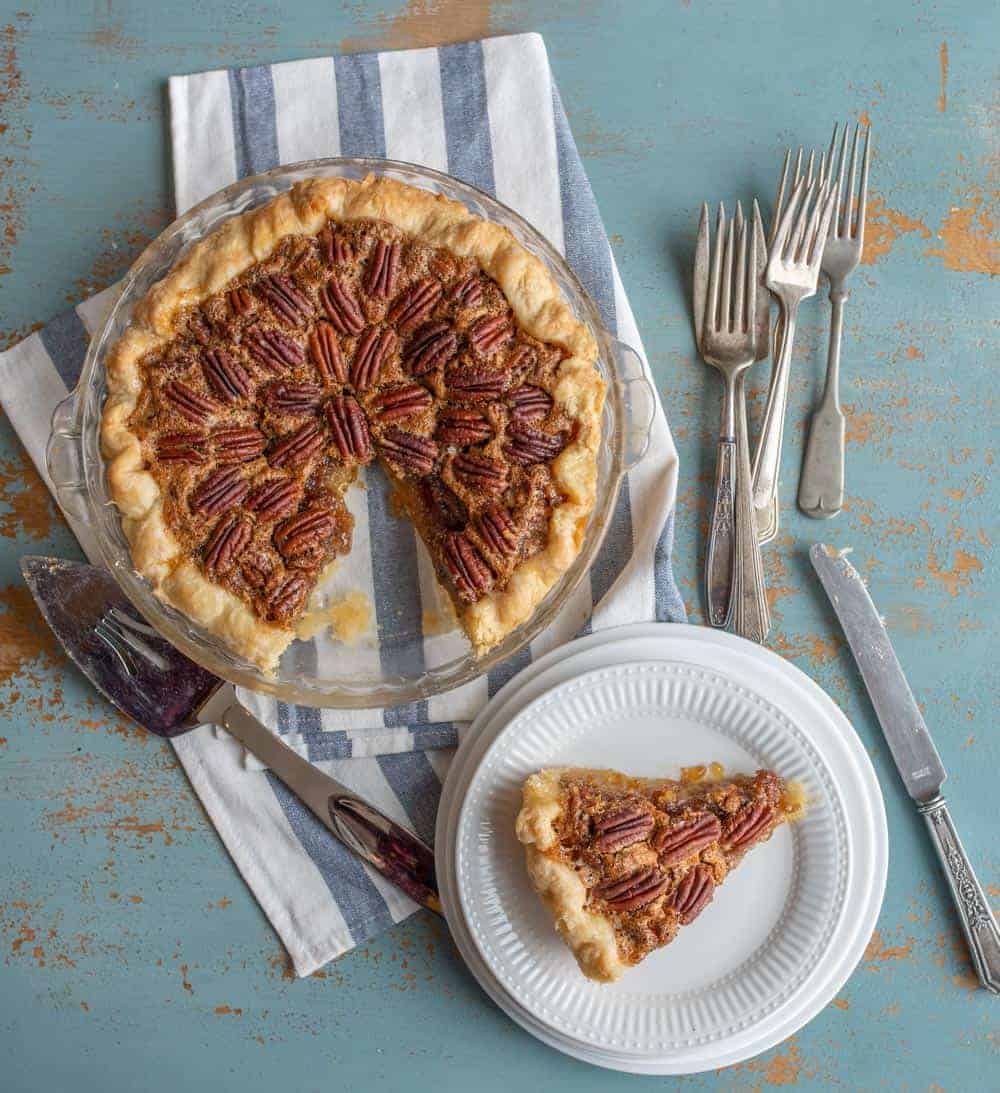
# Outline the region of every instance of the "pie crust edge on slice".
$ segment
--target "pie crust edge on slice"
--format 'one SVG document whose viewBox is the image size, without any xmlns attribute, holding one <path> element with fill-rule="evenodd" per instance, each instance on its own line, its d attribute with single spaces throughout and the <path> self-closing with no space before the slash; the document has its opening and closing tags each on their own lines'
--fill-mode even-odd
<svg viewBox="0 0 1000 1093">
<path fill-rule="evenodd" d="M 529 776 L 522 789 L 522 806 L 516 821 L 516 836 L 525 847 L 527 873 L 563 940 L 573 953 L 583 974 L 598 982 L 613 982 L 652 951 L 672 941 L 680 926 L 692 920 L 711 899 L 715 888 L 753 845 L 767 839 L 779 824 L 797 819 L 804 810 L 803 794 L 797 785 L 786 783 L 771 771 L 758 771 L 756 775 L 686 782 L 663 779 L 639 779 L 609 769 L 548 768 Z M 591 852 L 587 863 L 564 844 L 562 827 L 573 786 L 590 785 L 612 814 L 630 799 L 642 798 L 652 807 L 651 794 L 661 803 L 672 802 L 678 818 L 654 806 L 649 809 L 655 820 L 632 820 L 632 832 L 608 840 L 612 847 L 606 854 Z M 656 895 L 635 911 L 654 922 L 658 914 L 663 934 L 642 951 L 624 954 L 618 938 L 628 929 L 627 916 L 592 908 L 592 895 L 601 879 L 607 885 L 634 871 L 628 864 L 617 870 L 616 859 L 621 855 L 638 855 L 641 866 L 655 860 L 646 887 Z M 692 806 L 700 816 L 707 799 L 738 806 L 731 815 L 716 807 L 715 840 L 668 838 L 665 833 L 686 823 L 685 835 L 693 829 L 685 806 Z M 754 803 L 772 801 L 770 815 L 750 829 L 746 840 L 727 850 L 723 844 L 738 834 L 738 824 L 747 819 Z M 688 890 L 701 886 L 706 894 L 698 901 L 696 891 L 681 899 L 682 886 L 689 873 Z M 684 855 L 683 841 L 687 841 L 691 853 Z M 585 883 L 584 870 L 590 874 L 591 884 Z M 658 860 L 653 844 L 661 844 Z M 583 820 L 593 830 L 593 819 Z"/>
<path fill-rule="evenodd" d="M 101 440 L 112 498 L 118 506 L 136 570 L 151 582 L 155 594 L 265 670 L 271 669 L 294 636 L 292 628 L 264 620 L 238 595 L 209 579 L 185 551 L 166 521 L 161 487 L 146 467 L 141 439 L 128 425 L 144 390 L 140 361 L 175 338 L 179 318 L 268 256 L 290 235 L 317 235 L 329 221 L 383 220 L 425 243 L 477 261 L 506 297 L 518 325 L 532 337 L 557 345 L 568 354 L 559 364 L 550 393 L 556 406 L 576 422 L 575 433 L 550 468 L 563 499 L 552 508 L 545 547 L 521 562 L 503 587 L 459 608 L 460 619 L 477 655 L 494 646 L 525 621 L 578 554 L 596 495 L 597 461 L 605 386 L 595 367 L 597 348 L 590 331 L 578 321 L 544 264 L 522 246 L 506 228 L 474 216 L 461 203 L 388 179 L 370 176 L 361 181 L 338 178 L 305 180 L 266 205 L 235 217 L 193 247 L 135 308 L 131 325 L 110 352 L 107 363 L 108 396 L 102 416 Z"/>
</svg>

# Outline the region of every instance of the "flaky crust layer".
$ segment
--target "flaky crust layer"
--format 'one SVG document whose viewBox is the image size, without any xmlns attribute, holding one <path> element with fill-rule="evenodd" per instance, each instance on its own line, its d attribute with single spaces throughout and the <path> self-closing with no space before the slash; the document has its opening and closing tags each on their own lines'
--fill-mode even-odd
<svg viewBox="0 0 1000 1093">
<path fill-rule="evenodd" d="M 338 178 L 305 180 L 264 206 L 234 218 L 192 248 L 136 307 L 131 325 L 110 353 L 107 364 L 108 397 L 103 413 L 101 437 L 112 496 L 119 509 L 137 571 L 151 582 L 155 594 L 263 669 L 270 671 L 294 636 L 293 630 L 263 621 L 239 597 L 208 580 L 184 552 L 165 521 L 159 484 L 145 467 L 140 438 L 128 427 L 142 388 L 141 358 L 173 339 L 179 316 L 223 289 L 229 282 L 268 257 L 287 235 L 318 233 L 329 220 L 382 219 L 426 243 L 474 260 L 500 286 L 520 326 L 535 338 L 560 345 L 569 355 L 561 362 L 552 394 L 555 403 L 578 423 L 576 435 L 552 464 L 552 474 L 565 499 L 552 510 L 547 544 L 514 571 L 505 588 L 460 609 L 460 618 L 478 655 L 495 645 L 528 618 L 578 554 L 595 498 L 604 384 L 594 366 L 598 352 L 591 333 L 575 317 L 545 265 L 523 247 L 507 229 L 472 215 L 461 203 L 389 179 L 370 176 L 361 181 Z"/>
</svg>

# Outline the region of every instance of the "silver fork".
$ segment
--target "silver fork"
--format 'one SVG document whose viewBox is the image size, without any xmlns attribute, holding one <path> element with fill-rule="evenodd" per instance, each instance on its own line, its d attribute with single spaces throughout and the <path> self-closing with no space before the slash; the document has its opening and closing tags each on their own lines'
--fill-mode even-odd
<svg viewBox="0 0 1000 1093">
<path fill-rule="evenodd" d="M 869 169 L 870 128 L 865 128 L 857 207 L 855 212 L 855 182 L 861 126 L 856 124 L 850 154 L 849 181 L 844 187 L 849 126 L 845 124 L 840 142 L 838 167 L 833 166 L 839 126 L 834 127 L 827 163 L 831 176 L 836 169 L 836 211 L 822 255 L 821 268 L 830 281 L 831 320 L 826 378 L 821 402 L 812 415 L 799 486 L 798 503 L 803 512 L 815 518 L 831 518 L 843 508 L 845 467 L 845 419 L 839 403 L 839 371 L 844 305 L 849 295 L 845 281 L 858 265 L 862 253 Z"/>
<path fill-rule="evenodd" d="M 803 176 L 796 183 L 776 229 L 770 251 L 767 273 L 767 286 L 779 301 L 781 334 L 775 338 L 778 351 L 753 464 L 753 501 L 760 538 L 764 543 L 775 536 L 778 523 L 777 489 L 790 366 L 797 312 L 801 300 L 815 294 L 823 249 L 837 196 L 825 169 L 825 156 L 815 177 Z"/>
<path fill-rule="evenodd" d="M 744 414 L 738 411 L 744 397 L 744 373 L 757 357 L 760 328 L 758 303 L 758 257 L 764 246 L 756 200 L 750 226 L 744 219 L 741 206 L 737 203 L 735 219 L 727 224 L 724 207 L 719 208 L 714 251 L 710 257 L 708 205 L 703 205 L 699 226 L 694 285 L 695 323 L 702 357 L 722 374 L 725 384 L 716 473 L 716 491 L 706 557 L 706 597 L 710 624 L 721 628 L 733 620 L 737 632 L 755 641 L 763 641 L 770 626 L 759 545 L 751 500 L 749 453 Z"/>
</svg>

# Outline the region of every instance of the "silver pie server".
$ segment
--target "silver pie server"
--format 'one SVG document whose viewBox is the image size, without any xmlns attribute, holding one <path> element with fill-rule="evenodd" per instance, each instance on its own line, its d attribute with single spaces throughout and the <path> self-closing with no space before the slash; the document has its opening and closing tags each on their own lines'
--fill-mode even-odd
<svg viewBox="0 0 1000 1093">
<path fill-rule="evenodd" d="M 838 617 L 862 677 L 905 788 L 925 820 L 948 883 L 969 948 L 975 972 L 985 989 L 1000 994 L 1000 929 L 955 828 L 941 790 L 947 774 L 895 654 L 884 625 L 856 569 L 838 551 L 823 544 L 813 544 L 809 557 Z"/>
<path fill-rule="evenodd" d="M 141 726 L 159 737 L 172 738 L 204 724 L 220 725 L 268 767 L 344 845 L 417 902 L 440 915 L 433 851 L 421 839 L 294 752 L 239 704 L 233 685 L 207 672 L 183 655 L 142 619 L 108 572 L 86 564 L 39 556 L 23 556 L 20 569 L 40 611 L 73 662 L 107 700 Z"/>
</svg>

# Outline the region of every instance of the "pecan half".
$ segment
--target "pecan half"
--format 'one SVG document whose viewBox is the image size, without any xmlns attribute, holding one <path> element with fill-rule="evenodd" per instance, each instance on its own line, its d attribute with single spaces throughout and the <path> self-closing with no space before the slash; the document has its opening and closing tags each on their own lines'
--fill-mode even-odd
<svg viewBox="0 0 1000 1093">
<path fill-rule="evenodd" d="M 723 846 L 730 850 L 744 850 L 758 840 L 772 821 L 774 814 L 773 809 L 765 803 L 759 801 L 744 806 L 734 816 L 723 839 Z"/>
<path fill-rule="evenodd" d="M 447 299 L 458 307 L 472 307 L 481 303 L 484 296 L 482 281 L 478 274 L 474 273 L 467 277 L 459 280 L 449 289 Z"/>
<path fill-rule="evenodd" d="M 214 530 L 206 545 L 204 560 L 205 567 L 208 572 L 223 575 L 229 571 L 252 540 L 253 528 L 251 522 L 244 517 L 236 515 L 228 519 L 221 520 Z"/>
<path fill-rule="evenodd" d="M 304 554 L 314 554 L 320 552 L 322 545 L 332 534 L 337 524 L 330 509 L 319 507 L 306 508 L 285 521 L 276 528 L 273 538 L 277 548 L 286 561 Z"/>
<path fill-rule="evenodd" d="M 260 431 L 252 427 L 235 426 L 217 429 L 210 435 L 218 462 L 231 464 L 248 462 L 262 455 L 265 445 L 265 438 Z"/>
<path fill-rule="evenodd" d="M 352 335 L 360 333 L 364 326 L 364 316 L 356 300 L 346 287 L 336 278 L 331 278 L 321 290 L 320 299 L 324 309 L 335 329 L 341 334 Z"/>
<path fill-rule="evenodd" d="M 317 422 L 311 420 L 295 431 L 284 436 L 269 453 L 268 460 L 272 467 L 288 467 L 301 465 L 322 449 L 326 441 L 325 435 Z"/>
<path fill-rule="evenodd" d="M 698 854 L 721 837 L 721 826 L 716 816 L 710 812 L 681 821 L 658 831 L 650 843 L 659 854 L 661 864 L 665 866 L 673 865 L 687 858 Z"/>
<path fill-rule="evenodd" d="M 388 320 L 396 325 L 401 332 L 407 332 L 432 313 L 442 295 L 442 286 L 436 279 L 428 278 L 413 285 L 394 302 L 388 313 Z"/>
<path fill-rule="evenodd" d="M 501 396 L 507 381 L 505 376 L 501 373 L 484 369 L 457 368 L 449 372 L 446 381 L 450 391 L 459 400 L 471 402 L 491 401 Z"/>
<path fill-rule="evenodd" d="M 419 384 L 408 384 L 387 390 L 375 399 L 373 404 L 381 421 L 388 421 L 408 417 L 425 410 L 433 405 L 433 397 L 429 391 Z"/>
<path fill-rule="evenodd" d="M 208 345 L 215 330 L 215 325 L 209 317 L 200 309 L 195 309 L 189 317 L 187 330 L 190 336 L 203 347 Z"/>
<path fill-rule="evenodd" d="M 468 521 L 468 511 L 463 501 L 445 484 L 436 476 L 429 476 L 421 482 L 421 492 L 424 503 L 428 510 L 436 514 L 442 525 L 449 530 L 458 530 L 464 528 Z"/>
<path fill-rule="evenodd" d="M 229 467 L 213 471 L 189 496 L 189 506 L 193 512 L 199 512 L 205 515 L 218 515 L 229 510 L 242 502 L 249 491 L 249 484 L 236 467 Z"/>
<path fill-rule="evenodd" d="M 205 437 L 204 433 L 188 432 L 179 432 L 161 436 L 157 444 L 156 455 L 160 462 L 186 464 L 195 466 L 204 464 L 207 460 L 208 454 L 205 448 Z"/>
<path fill-rule="evenodd" d="M 653 815 L 635 803 L 602 815 L 595 822 L 595 837 L 593 845 L 599 852 L 608 853 L 622 849 L 644 840 L 652 830 L 655 822 Z"/>
<path fill-rule="evenodd" d="M 304 353 L 302 347 L 287 335 L 277 330 L 267 330 L 255 329 L 248 334 L 245 343 L 251 358 L 260 366 L 272 372 L 281 372 L 287 367 L 294 367 L 304 361 Z"/>
<path fill-rule="evenodd" d="M 388 300 L 394 293 L 399 271 L 402 247 L 400 242 L 387 243 L 380 240 L 369 258 L 365 276 L 364 287 L 369 296 Z"/>
<path fill-rule="evenodd" d="M 265 601 L 268 619 L 279 622 L 287 621 L 297 613 L 304 603 L 309 590 L 309 581 L 303 576 L 296 573 L 285 578 L 270 594 Z"/>
<path fill-rule="evenodd" d="M 206 349 L 202 358 L 202 370 L 207 383 L 214 393 L 225 403 L 233 404 L 249 396 L 251 389 L 251 379 L 246 370 L 225 349 Z"/>
<path fill-rule="evenodd" d="M 439 366 L 444 367 L 456 356 L 458 349 L 458 337 L 448 322 L 443 320 L 426 324 L 417 331 L 408 347 L 404 358 L 412 375 L 421 376 Z"/>
<path fill-rule="evenodd" d="M 669 885 L 669 879 L 654 867 L 645 867 L 637 870 L 622 879 L 603 882 L 591 889 L 592 896 L 605 902 L 609 909 L 620 912 L 632 910 L 647 905 L 664 893 Z"/>
<path fill-rule="evenodd" d="M 519 546 L 520 538 L 515 524 L 507 510 L 499 505 L 482 512 L 477 521 L 476 527 L 485 544 L 499 556 L 509 557 L 515 554 Z"/>
<path fill-rule="evenodd" d="M 474 489 L 497 493 L 502 492 L 506 487 L 508 479 L 508 467 L 506 463 L 475 452 L 464 452 L 455 457 L 452 463 L 452 468 L 456 476 L 466 485 Z"/>
<path fill-rule="evenodd" d="M 262 517 L 272 519 L 280 519 L 294 510 L 299 500 L 299 486 L 291 479 L 276 478 L 268 481 L 254 490 L 247 499 L 245 507 Z"/>
<path fill-rule="evenodd" d="M 241 563 L 240 570 L 242 577 L 249 587 L 257 589 L 263 588 L 267 583 L 274 569 L 265 557 L 259 554 L 246 559 Z"/>
<path fill-rule="evenodd" d="M 290 277 L 283 274 L 273 274 L 260 282 L 259 290 L 275 315 L 290 325 L 296 327 L 301 326 L 313 315 L 313 306 L 311 301 L 295 284 Z"/>
<path fill-rule="evenodd" d="M 469 338 L 470 344 L 474 351 L 482 356 L 489 356 L 513 336 L 514 330 L 509 318 L 505 314 L 482 318 L 469 329 Z"/>
<path fill-rule="evenodd" d="M 347 370 L 337 337 L 332 326 L 324 321 L 319 321 L 308 339 L 310 357 L 325 384 L 344 383 L 347 379 Z"/>
<path fill-rule="evenodd" d="M 681 923 L 686 925 L 693 921 L 713 898 L 715 883 L 711 870 L 705 865 L 699 864 L 685 874 L 668 901 L 670 906 L 678 913 Z"/>
<path fill-rule="evenodd" d="M 553 403 L 551 397 L 542 388 L 532 385 L 523 385 L 507 395 L 511 410 L 512 420 L 521 422 L 540 419 L 546 417 L 552 408 Z"/>
<path fill-rule="evenodd" d="M 318 236 L 321 257 L 327 265 L 347 263 L 353 260 L 353 249 L 347 241 L 328 225 Z"/>
<path fill-rule="evenodd" d="M 462 533 L 453 533 L 443 541 L 443 558 L 450 576 L 461 598 L 474 601 L 491 587 L 493 580 L 493 575 L 487 561 L 473 543 Z"/>
<path fill-rule="evenodd" d="M 265 393 L 265 400 L 268 407 L 274 413 L 300 415 L 313 411 L 318 406 L 322 396 L 322 389 L 317 385 L 306 383 L 289 383 L 281 381 L 270 386 Z"/>
<path fill-rule="evenodd" d="M 562 450 L 566 442 L 563 434 L 548 434 L 514 422 L 508 432 L 507 443 L 504 448 L 504 453 L 519 463 L 526 465 L 548 461 L 555 458 Z"/>
<path fill-rule="evenodd" d="M 335 397 L 325 404 L 325 415 L 333 436 L 338 451 L 343 459 L 352 459 L 362 463 L 366 462 L 372 457 L 369 428 L 364 414 L 356 400 L 349 395 Z"/>
<path fill-rule="evenodd" d="M 357 391 L 362 392 L 367 390 L 377 382 L 382 368 L 395 349 L 398 341 L 396 334 L 390 329 L 381 329 L 372 327 L 359 339 L 354 360 L 351 367 L 350 380 Z"/>
<path fill-rule="evenodd" d="M 173 408 L 185 418 L 194 424 L 202 425 L 207 423 L 213 414 L 218 408 L 218 404 L 213 400 L 196 392 L 179 380 L 172 380 L 163 387 L 163 395 Z"/>
<path fill-rule="evenodd" d="M 433 440 L 407 432 L 395 426 L 390 426 L 379 442 L 379 447 L 385 457 L 397 464 L 400 469 L 421 477 L 431 472 L 438 455 L 438 446 Z"/>
<path fill-rule="evenodd" d="M 251 313 L 255 307 L 255 299 L 247 289 L 239 287 L 230 291 L 227 295 L 227 300 L 230 312 L 233 317 L 243 317 Z"/>
<path fill-rule="evenodd" d="M 467 447 L 489 440 L 493 433 L 492 427 L 484 415 L 475 410 L 455 408 L 449 411 L 440 418 L 436 434 L 438 440 L 442 443 L 459 447 Z"/>
</svg>

